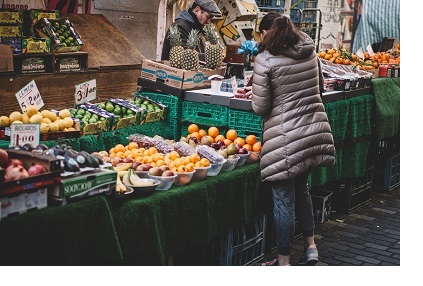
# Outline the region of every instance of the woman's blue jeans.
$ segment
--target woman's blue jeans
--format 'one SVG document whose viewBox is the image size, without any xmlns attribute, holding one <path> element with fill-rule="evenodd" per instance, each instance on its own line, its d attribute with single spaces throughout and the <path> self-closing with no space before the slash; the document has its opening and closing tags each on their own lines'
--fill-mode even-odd
<svg viewBox="0 0 423 286">
<path fill-rule="evenodd" d="M 290 253 L 294 238 L 295 228 L 295 216 L 297 215 L 298 221 L 300 225 L 303 237 L 310 237 L 314 235 L 314 230 L 315 226 L 313 214 L 313 208 L 307 182 L 311 171 L 308 171 L 290 180 L 271 182 L 274 208 L 273 209 L 275 231 L 276 233 L 276 243 L 278 254 L 288 256 Z"/>
</svg>

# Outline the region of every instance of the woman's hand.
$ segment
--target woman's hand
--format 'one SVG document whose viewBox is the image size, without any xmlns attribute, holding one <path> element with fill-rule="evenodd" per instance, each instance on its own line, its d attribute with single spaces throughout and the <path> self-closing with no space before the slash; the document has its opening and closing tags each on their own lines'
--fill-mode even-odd
<svg viewBox="0 0 423 286">
<path fill-rule="evenodd" d="M 246 91 L 245 97 L 246 95 L 246 98 L 251 99 L 252 95 L 252 86 L 247 86 L 243 89 Z"/>
</svg>

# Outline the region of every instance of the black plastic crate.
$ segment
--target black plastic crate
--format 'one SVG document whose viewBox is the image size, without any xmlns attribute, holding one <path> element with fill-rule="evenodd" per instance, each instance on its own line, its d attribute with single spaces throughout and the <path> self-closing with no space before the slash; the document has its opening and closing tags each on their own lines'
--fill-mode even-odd
<svg viewBox="0 0 423 286">
<path fill-rule="evenodd" d="M 399 186 L 400 184 L 400 153 L 399 153 L 384 157 L 378 157 L 376 160 L 374 179 L 374 187 L 375 191 L 387 192 Z"/>
<path fill-rule="evenodd" d="M 394 154 L 398 154 L 400 151 L 400 135 L 398 134 L 391 137 L 386 138 L 382 140 L 379 140 L 377 150 L 377 157 L 381 158 L 385 158 Z"/>
<path fill-rule="evenodd" d="M 370 202 L 372 197 L 373 182 L 373 178 L 375 167 L 374 165 L 372 166 L 368 166 L 363 177 L 350 179 L 341 180 L 336 182 L 332 183 L 328 189 L 333 192 L 332 209 L 338 212 L 343 213 L 349 213 L 354 210 Z"/>
</svg>

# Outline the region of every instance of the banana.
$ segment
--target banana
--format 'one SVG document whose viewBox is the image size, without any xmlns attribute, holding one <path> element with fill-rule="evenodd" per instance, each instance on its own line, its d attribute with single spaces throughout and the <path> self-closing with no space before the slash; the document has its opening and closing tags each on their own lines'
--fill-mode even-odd
<svg viewBox="0 0 423 286">
<path fill-rule="evenodd" d="M 117 171 L 119 177 L 122 178 L 123 178 L 123 176 L 127 173 L 129 172 L 127 171 Z"/>
<path fill-rule="evenodd" d="M 128 173 L 129 173 L 129 179 L 132 185 L 135 186 L 149 186 L 153 185 L 153 182 L 141 180 L 137 174 L 135 173 L 133 169 L 130 169 Z"/>
<path fill-rule="evenodd" d="M 118 165 L 114 167 L 114 169 L 116 172 L 123 171 L 128 171 L 129 169 L 132 165 L 132 163 L 119 163 Z"/>
<path fill-rule="evenodd" d="M 119 193 L 124 192 L 122 193 L 126 192 L 126 187 L 122 182 L 118 174 L 117 178 L 116 191 Z"/>
<path fill-rule="evenodd" d="M 122 183 L 126 185 L 131 185 L 131 183 L 129 179 L 129 172 L 125 174 L 122 179 Z"/>
</svg>

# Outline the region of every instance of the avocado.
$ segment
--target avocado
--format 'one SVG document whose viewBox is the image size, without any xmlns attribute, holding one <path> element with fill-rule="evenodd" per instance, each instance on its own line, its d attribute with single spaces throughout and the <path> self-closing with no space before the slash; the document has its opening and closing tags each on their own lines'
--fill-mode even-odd
<svg viewBox="0 0 423 286">
<path fill-rule="evenodd" d="M 90 155 L 86 157 L 87 166 L 94 168 L 99 168 L 100 166 L 98 165 L 100 165 L 96 159 L 95 159 L 93 155 Z"/>
<path fill-rule="evenodd" d="M 104 163 L 102 159 L 99 155 L 93 154 L 90 155 L 93 156 L 97 161 L 99 165 L 102 165 Z"/>
<path fill-rule="evenodd" d="M 24 149 L 25 150 L 31 152 L 34 148 L 31 144 L 27 143 L 22 146 Z"/>
<path fill-rule="evenodd" d="M 76 160 L 70 157 L 65 157 L 64 162 L 64 170 L 72 172 L 79 172 L 80 170 L 79 164 L 78 164 Z"/>
<path fill-rule="evenodd" d="M 40 144 L 36 146 L 35 149 L 42 150 L 48 150 L 48 147 L 44 144 Z"/>
<path fill-rule="evenodd" d="M 78 164 L 80 168 L 82 168 L 86 167 L 86 158 L 82 155 L 79 153 L 78 153 L 72 158 L 75 159 Z"/>
</svg>

